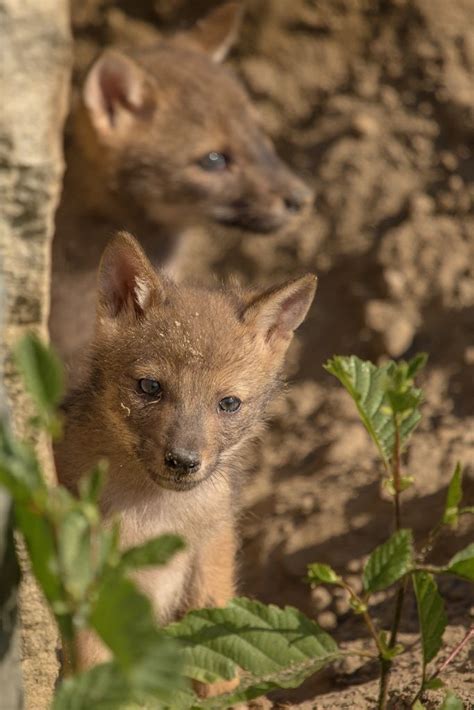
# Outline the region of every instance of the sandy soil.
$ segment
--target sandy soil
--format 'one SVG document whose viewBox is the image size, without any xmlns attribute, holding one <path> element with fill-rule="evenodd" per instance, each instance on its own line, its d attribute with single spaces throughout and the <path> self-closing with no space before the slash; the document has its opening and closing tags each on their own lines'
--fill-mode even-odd
<svg viewBox="0 0 474 710">
<path fill-rule="evenodd" d="M 474 372 L 474 151 L 474 5 L 471 0 L 249 0 L 245 26 L 231 61 L 253 97 L 282 156 L 315 187 L 315 213 L 296 235 L 252 236 L 231 232 L 196 235 L 193 272 L 238 273 L 243 280 L 266 282 L 314 269 L 321 279 L 316 303 L 292 353 L 291 386 L 275 407 L 274 421 L 256 452 L 254 469 L 244 489 L 242 591 L 266 601 L 294 604 L 315 616 L 345 644 L 365 644 L 365 630 L 348 612 L 346 599 L 312 591 L 300 581 L 309 561 L 330 562 L 338 571 L 356 575 L 366 554 L 391 533 L 391 504 L 380 492 L 380 466 L 347 396 L 321 366 L 332 353 L 352 353 L 377 360 L 427 351 L 431 356 L 421 382 L 427 394 L 423 420 L 407 456 L 407 469 L 417 481 L 405 495 L 403 521 L 422 537 L 439 517 L 448 480 L 458 459 L 466 463 L 466 501 L 474 495 Z M 194 17 L 214 3 L 161 0 L 150 2 L 73 1 L 78 78 L 100 44 L 140 40 Z M 376 668 L 346 662 L 295 691 L 276 695 L 273 707 L 287 703 L 320 710 L 374 707 Z M 402 708 L 416 686 L 414 671 L 419 662 L 419 648 L 415 645 L 416 617 L 413 599 L 409 599 L 401 630 L 411 651 L 401 658 L 392 693 L 392 708 Z M 460 639 L 474 612 L 468 585 L 450 578 L 443 583 L 450 624 L 445 636 L 448 647 Z M 444 676 L 448 684 L 468 702 L 472 667 L 464 653 Z M 444 536 L 433 560 L 441 561 L 472 539 L 472 529 L 463 524 L 455 535 Z M 375 612 L 382 624 L 389 616 L 393 601 L 381 594 Z"/>
</svg>

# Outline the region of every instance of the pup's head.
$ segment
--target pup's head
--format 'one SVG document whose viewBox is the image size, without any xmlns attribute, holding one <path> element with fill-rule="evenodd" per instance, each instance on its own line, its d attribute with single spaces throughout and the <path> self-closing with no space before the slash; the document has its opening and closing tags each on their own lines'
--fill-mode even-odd
<svg viewBox="0 0 474 710">
<path fill-rule="evenodd" d="M 92 354 L 95 385 L 99 394 L 99 408 L 108 451 L 113 451 L 122 464 L 133 460 L 159 486 L 185 491 L 220 471 L 239 453 L 239 445 L 256 433 L 279 383 L 284 357 L 295 330 L 302 322 L 314 297 L 317 279 L 310 274 L 263 293 L 220 290 L 212 291 L 177 285 L 154 271 L 135 239 L 122 232 L 106 248 L 100 267 L 97 324 Z"/>
<path fill-rule="evenodd" d="M 290 223 L 307 210 L 312 200 L 312 192 L 277 156 L 271 143 L 261 130 L 256 112 L 244 90 L 228 71 L 220 65 L 237 34 L 241 7 L 239 3 L 231 2 L 220 7 L 202 20 L 191 30 L 159 44 L 125 54 L 116 50 L 106 50 L 93 65 L 85 81 L 78 123 L 79 135 L 91 160 L 96 163 L 96 172 L 115 195 L 118 203 L 136 210 L 151 223 L 167 221 L 184 225 L 200 221 L 234 225 L 257 232 L 274 231 Z"/>
</svg>

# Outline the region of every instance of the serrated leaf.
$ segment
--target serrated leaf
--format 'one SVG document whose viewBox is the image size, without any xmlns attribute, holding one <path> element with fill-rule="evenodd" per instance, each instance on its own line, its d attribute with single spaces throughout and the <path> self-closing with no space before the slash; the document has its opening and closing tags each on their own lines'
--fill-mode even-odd
<svg viewBox="0 0 474 710">
<path fill-rule="evenodd" d="M 341 578 L 329 565 L 320 563 L 313 563 L 308 566 L 308 574 L 307 578 L 310 583 L 318 583 L 337 584 L 341 582 Z"/>
<path fill-rule="evenodd" d="M 411 530 L 401 530 L 394 533 L 389 540 L 375 549 L 371 554 L 364 568 L 363 576 L 364 590 L 371 593 L 385 589 L 409 572 L 413 563 L 413 549 L 412 534 Z"/>
<path fill-rule="evenodd" d="M 439 710 L 464 710 L 464 704 L 452 691 L 448 691 L 442 703 L 439 708 Z"/>
<path fill-rule="evenodd" d="M 474 582 L 474 543 L 472 543 L 463 550 L 457 553 L 449 562 L 447 567 L 447 571 Z"/>
<path fill-rule="evenodd" d="M 28 334 L 20 341 L 15 350 L 15 358 L 17 365 L 21 372 L 28 391 L 36 405 L 39 413 L 51 415 L 59 402 L 63 393 L 63 377 L 61 364 L 56 354 L 42 343 L 36 335 Z"/>
<path fill-rule="evenodd" d="M 436 583 L 432 575 L 425 572 L 415 572 L 412 576 L 417 603 L 419 621 L 421 634 L 423 661 L 423 674 L 427 664 L 434 659 L 441 647 L 443 635 L 447 624 L 447 617 L 445 612 L 443 600 L 438 591 Z"/>
<path fill-rule="evenodd" d="M 459 510 L 459 505 L 462 499 L 462 468 L 460 463 L 458 462 L 448 487 L 443 518 L 443 523 L 447 525 L 454 525 L 457 523 Z"/>
<path fill-rule="evenodd" d="M 275 687 L 296 687 L 306 677 L 336 658 L 340 655 L 335 641 L 315 623 L 292 607 L 279 608 L 273 605 L 268 606 L 245 598 L 235 598 L 226 608 L 196 610 L 187 614 L 183 620 L 168 627 L 166 631 L 184 644 L 185 672 L 189 677 L 205 682 L 212 682 L 220 678 L 228 680 L 236 676 L 238 667 L 252 676 L 244 691 L 241 686 L 235 693 L 245 692 L 245 698 L 251 698 L 252 688 L 258 686 L 259 694 Z"/>
<path fill-rule="evenodd" d="M 183 539 L 175 535 L 168 534 L 164 534 L 156 538 L 147 541 L 142 545 L 127 549 L 122 555 L 120 565 L 129 569 L 135 569 L 147 566 L 160 566 L 164 565 L 178 552 L 184 549 L 185 545 Z"/>
<path fill-rule="evenodd" d="M 411 387 L 406 375 L 407 367 L 406 363 L 399 364 L 391 361 L 379 368 L 369 361 L 363 361 L 355 356 L 335 356 L 323 367 L 339 380 L 354 400 L 362 421 L 372 439 L 376 445 L 384 461 L 388 463 L 393 456 L 396 434 L 394 418 L 394 407 L 403 407 L 398 414 L 400 443 L 402 448 L 420 420 L 421 416 L 418 407 L 421 401 L 421 391 Z M 397 392 L 393 385 L 401 379 L 404 392 Z M 404 365 L 404 379 L 399 376 Z M 391 403 L 387 396 L 390 391 Z"/>
</svg>

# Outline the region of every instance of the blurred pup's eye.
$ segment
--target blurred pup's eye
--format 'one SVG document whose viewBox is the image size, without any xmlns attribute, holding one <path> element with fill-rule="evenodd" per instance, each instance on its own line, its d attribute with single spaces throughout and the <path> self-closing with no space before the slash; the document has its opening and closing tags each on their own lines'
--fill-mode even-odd
<svg viewBox="0 0 474 710">
<path fill-rule="evenodd" d="M 204 156 L 199 160 L 199 164 L 202 169 L 210 172 L 214 172 L 223 171 L 227 169 L 230 162 L 229 157 L 222 153 L 213 151 Z"/>
<path fill-rule="evenodd" d="M 140 379 L 138 383 L 140 391 L 152 397 L 161 397 L 162 389 L 160 384 L 157 380 L 145 378 L 144 379 Z"/>
<path fill-rule="evenodd" d="M 219 409 L 224 412 L 231 413 L 235 412 L 239 409 L 241 405 L 241 401 L 239 398 L 232 396 L 228 396 L 219 401 Z"/>
</svg>

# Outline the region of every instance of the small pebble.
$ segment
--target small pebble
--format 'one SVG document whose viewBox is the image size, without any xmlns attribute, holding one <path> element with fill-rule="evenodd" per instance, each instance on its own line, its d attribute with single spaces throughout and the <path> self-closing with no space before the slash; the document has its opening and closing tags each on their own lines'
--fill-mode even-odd
<svg viewBox="0 0 474 710">
<path fill-rule="evenodd" d="M 300 503 L 301 510 L 306 514 L 310 513 L 314 510 L 315 504 L 314 498 L 312 494 L 307 494 L 302 496 Z"/>
<path fill-rule="evenodd" d="M 347 565 L 347 569 L 348 571 L 353 573 L 360 572 L 362 569 L 363 565 L 361 560 L 360 560 L 355 559 L 350 561 Z"/>
<path fill-rule="evenodd" d="M 332 598 L 331 594 L 328 589 L 322 586 L 319 586 L 311 590 L 311 595 L 312 601 L 316 611 L 322 611 L 326 609 L 331 604 Z"/>
<path fill-rule="evenodd" d="M 348 613 L 350 609 L 349 596 L 347 592 L 345 596 L 346 597 L 342 597 L 334 601 L 334 609 L 337 615 L 338 616 L 342 616 Z"/>
<path fill-rule="evenodd" d="M 358 576 L 352 575 L 346 576 L 346 580 L 350 587 L 358 594 L 362 593 L 363 586 L 361 578 Z"/>
<path fill-rule="evenodd" d="M 328 630 L 334 630 L 337 626 L 337 617 L 333 612 L 329 611 L 324 611 L 317 615 L 317 622 L 323 629 Z"/>
</svg>

